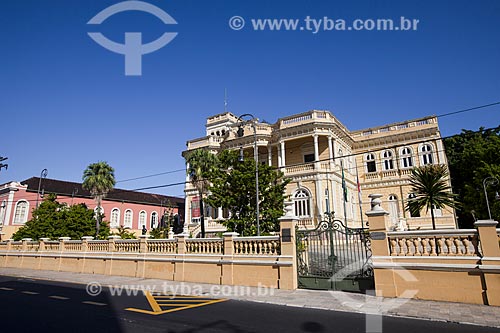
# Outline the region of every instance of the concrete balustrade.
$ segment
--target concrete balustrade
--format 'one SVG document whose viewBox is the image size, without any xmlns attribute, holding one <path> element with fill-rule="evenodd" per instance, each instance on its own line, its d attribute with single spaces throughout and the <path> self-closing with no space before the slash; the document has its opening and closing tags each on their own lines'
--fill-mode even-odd
<svg viewBox="0 0 500 333">
<path fill-rule="evenodd" d="M 247 237 L 240 237 L 235 233 L 224 233 L 223 238 L 209 239 L 188 239 L 185 234 L 176 235 L 171 239 L 150 239 L 146 236 L 142 236 L 138 239 L 121 239 L 117 236 L 111 236 L 106 240 L 95 240 L 91 237 L 84 237 L 80 240 L 72 240 L 66 237 L 54 242 L 44 237 L 35 242 L 29 239 L 25 239 L 19 242 L 9 241 L 0 242 L 0 267 L 11 267 L 65 271 L 164 279 L 178 281 L 253 286 L 263 286 L 288 289 L 296 288 L 296 273 L 294 253 L 295 244 L 293 240 L 296 229 L 290 223 L 289 218 L 285 218 L 281 223 L 286 225 L 290 224 L 289 232 L 293 232 L 291 238 L 287 238 L 287 245 L 283 246 L 279 236 Z"/>
<path fill-rule="evenodd" d="M 376 292 L 377 296 L 410 298 L 459 302 L 500 306 L 500 250 L 498 233 L 496 227 L 497 221 L 477 221 L 475 225 L 476 229 L 456 230 L 434 230 L 399 232 L 387 232 L 385 228 L 388 213 L 381 208 L 381 194 L 370 195 L 372 208 L 367 213 L 370 233 Z"/>
</svg>

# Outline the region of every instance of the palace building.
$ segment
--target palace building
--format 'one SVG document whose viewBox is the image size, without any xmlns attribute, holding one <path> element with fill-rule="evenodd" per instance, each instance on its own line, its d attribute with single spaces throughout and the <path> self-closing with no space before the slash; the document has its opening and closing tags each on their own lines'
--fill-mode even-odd
<svg viewBox="0 0 500 333">
<path fill-rule="evenodd" d="M 52 179 L 42 179 L 38 177 L 33 177 L 20 182 L 11 182 L 0 185 L 0 239 L 8 239 L 22 226 L 31 219 L 33 209 L 43 201 L 43 196 L 49 194 L 56 194 L 58 202 L 70 205 L 84 203 L 91 209 L 97 210 L 96 204 L 88 190 L 83 189 L 81 183 L 71 182 Z M 120 225 L 139 236 L 144 225 L 148 231 L 159 226 L 162 222 L 161 218 L 164 214 L 179 215 L 180 222 L 184 221 L 184 199 L 176 197 L 119 189 L 114 188 L 103 200 L 101 206 L 101 210 L 104 215 L 104 220 L 109 222 L 111 230 L 115 232 Z"/>
<path fill-rule="evenodd" d="M 448 165 L 436 117 L 432 116 L 351 132 L 333 115 L 327 111 L 314 110 L 280 119 L 274 124 L 259 122 L 244 122 L 230 111 L 207 118 L 205 136 L 188 141 L 186 152 L 201 148 L 216 153 L 224 149 L 242 149 L 252 157 L 256 140 L 259 163 L 266 163 L 279 169 L 291 180 L 285 192 L 295 204 L 295 215 L 299 217 L 299 226 L 303 228 L 313 228 L 324 218 L 326 212 L 335 212 L 335 217 L 346 221 L 348 227 L 361 227 L 366 218 L 363 214 L 370 209 L 368 195 L 374 193 L 383 194 L 383 208 L 391 214 L 387 230 L 412 230 L 432 228 L 430 212 L 423 211 L 417 216 L 412 216 L 405 206 L 412 194 L 408 179 L 412 168 L 429 164 L 441 164 Z M 198 195 L 187 179 L 185 190 L 186 196 L 185 217 L 195 235 L 199 230 L 200 216 Z M 225 230 L 218 222 L 229 217 L 225 211 L 216 207 L 206 207 L 205 220 L 208 232 Z M 455 214 L 453 209 L 434 209 L 437 228 L 456 228 Z M 244 136 L 236 135 L 240 124 L 244 124 Z"/>
</svg>

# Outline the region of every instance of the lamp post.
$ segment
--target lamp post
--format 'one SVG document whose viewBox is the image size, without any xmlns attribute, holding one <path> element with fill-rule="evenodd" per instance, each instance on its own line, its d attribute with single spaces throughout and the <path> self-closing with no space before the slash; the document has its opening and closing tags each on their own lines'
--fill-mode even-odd
<svg viewBox="0 0 500 333">
<path fill-rule="evenodd" d="M 486 202 L 487 204 L 487 208 L 489 216 L 489 219 L 492 220 L 492 218 L 490 208 L 487 191 L 487 186 L 491 185 L 496 186 L 494 185 L 498 185 L 499 181 L 498 178 L 491 176 L 493 177 L 488 177 L 483 180 L 483 186 L 485 197 Z"/>
<path fill-rule="evenodd" d="M 250 122 L 252 124 L 254 135 L 254 151 L 255 169 L 256 203 L 256 216 L 257 232 L 257 236 L 260 236 L 259 203 L 259 182 L 258 175 L 259 177 L 258 168 L 258 148 L 257 144 L 256 123 L 257 119 L 251 114 L 243 114 L 238 118 L 239 122 L 238 127 L 238 131 L 237 133 L 238 137 L 243 137 L 244 133 L 243 127 L 246 123 Z M 244 117 L 251 117 L 250 121 L 243 122 L 242 119 Z M 240 161 L 242 158 L 242 148 L 240 151 Z"/>
<path fill-rule="evenodd" d="M 42 179 L 46 178 L 48 174 L 48 170 L 46 168 L 42 170 L 40 175 L 38 188 L 37 193 L 36 208 L 38 208 L 38 203 L 40 194 L 40 190 L 42 181 Z"/>
</svg>

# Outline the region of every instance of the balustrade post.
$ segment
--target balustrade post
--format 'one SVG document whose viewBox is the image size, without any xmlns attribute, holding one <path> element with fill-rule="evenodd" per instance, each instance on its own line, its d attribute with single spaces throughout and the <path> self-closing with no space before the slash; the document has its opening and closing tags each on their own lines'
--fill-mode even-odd
<svg viewBox="0 0 500 333">
<path fill-rule="evenodd" d="M 8 252 L 12 250 L 12 242 L 15 240 L 11 239 L 8 239 L 6 240 L 7 244 L 7 250 Z"/>
<path fill-rule="evenodd" d="M 148 238 L 151 236 L 149 235 L 140 235 L 139 237 L 140 243 L 140 247 L 139 252 L 142 253 L 147 253 L 148 251 Z"/>
<path fill-rule="evenodd" d="M 174 237 L 177 238 L 177 244 L 178 254 L 185 254 L 186 252 L 186 235 L 184 234 L 179 234 Z"/>
<path fill-rule="evenodd" d="M 65 242 L 69 241 L 72 238 L 68 237 L 60 237 L 58 238 L 59 242 L 59 248 L 60 252 L 62 252 L 66 251 L 65 246 Z"/>
<path fill-rule="evenodd" d="M 83 236 L 82 239 L 82 251 L 85 252 L 89 252 L 89 241 L 94 239 L 94 237 L 90 236 Z"/>
<path fill-rule="evenodd" d="M 294 204 L 291 200 L 284 203 L 285 216 L 279 218 L 280 224 L 280 257 L 283 256 L 283 260 L 292 261 L 292 266 L 284 266 L 280 268 L 279 289 L 290 289 L 292 290 L 297 289 L 298 285 L 297 267 L 296 238 L 296 228 L 298 221 L 298 217 L 294 215 Z"/>
<path fill-rule="evenodd" d="M 489 305 L 500 306 L 500 282 L 498 270 L 500 263 L 500 249 L 499 240 L 496 228 L 498 222 L 493 220 L 480 220 L 475 222 L 474 226 L 477 227 L 482 255 L 480 268 L 483 272 L 486 286 L 484 287 L 487 299 Z"/>
<path fill-rule="evenodd" d="M 381 269 L 377 269 L 376 264 L 386 261 L 382 258 L 390 256 L 389 246 L 387 238 L 386 228 L 386 224 L 389 213 L 384 210 L 381 206 L 381 194 L 370 194 L 369 197 L 371 200 L 371 210 L 365 213 L 368 217 L 368 221 L 371 243 L 372 258 L 374 267 L 374 274 L 376 294 L 378 296 L 393 297 L 397 296 L 392 270 Z M 408 244 L 407 254 L 403 254 L 402 247 L 401 250 L 401 255 L 411 255 L 411 249 Z M 403 240 L 400 240 L 400 247 L 402 243 L 407 243 Z"/>
<path fill-rule="evenodd" d="M 22 252 L 27 251 L 28 242 L 30 242 L 33 240 L 30 238 L 24 238 L 20 241 L 22 241 Z"/>
<path fill-rule="evenodd" d="M 40 238 L 39 241 L 39 251 L 45 251 L 46 249 L 46 245 L 44 244 L 50 240 L 50 238 Z"/>
<path fill-rule="evenodd" d="M 235 253 L 234 248 L 234 238 L 238 236 L 239 234 L 235 232 L 224 232 L 223 235 L 223 250 L 224 260 L 228 261 L 232 261 L 234 253 Z M 222 265 L 221 284 L 226 285 L 234 285 L 233 272 L 233 266 L 232 262 L 227 262 Z"/>
<path fill-rule="evenodd" d="M 239 234 L 235 232 L 226 232 L 224 233 L 223 234 L 224 243 L 223 254 L 226 255 L 233 255 L 234 253 L 234 238 L 238 236 Z"/>
<path fill-rule="evenodd" d="M 174 236 L 173 227 L 169 227 L 168 235 L 168 239 L 174 239 Z"/>
<path fill-rule="evenodd" d="M 121 237 L 117 235 L 111 235 L 113 236 L 108 236 L 108 252 L 115 252 L 116 248 L 115 247 L 115 242 L 117 239 L 121 239 Z"/>
</svg>

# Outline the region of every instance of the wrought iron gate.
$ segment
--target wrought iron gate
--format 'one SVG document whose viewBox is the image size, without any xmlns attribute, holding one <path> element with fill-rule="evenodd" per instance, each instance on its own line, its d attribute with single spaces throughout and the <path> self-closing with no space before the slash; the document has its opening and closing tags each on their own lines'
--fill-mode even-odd
<svg viewBox="0 0 500 333">
<path fill-rule="evenodd" d="M 374 288 L 373 271 L 371 257 L 370 240 L 368 230 L 360 228 L 348 228 L 342 222 L 328 215 L 328 221 L 321 221 L 315 230 L 297 230 L 296 234 L 297 246 L 297 254 L 298 282 L 299 288 L 331 290 L 362 291 Z"/>
</svg>

